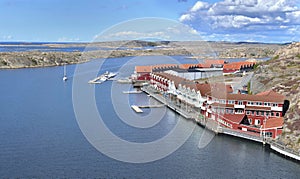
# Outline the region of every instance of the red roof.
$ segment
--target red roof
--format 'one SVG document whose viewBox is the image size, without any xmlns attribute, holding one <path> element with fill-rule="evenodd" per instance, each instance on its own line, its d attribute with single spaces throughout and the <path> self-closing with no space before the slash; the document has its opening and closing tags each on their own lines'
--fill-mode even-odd
<svg viewBox="0 0 300 179">
<path fill-rule="evenodd" d="M 273 95 L 258 95 L 240 94 L 230 94 L 219 92 L 215 92 L 210 95 L 213 97 L 215 97 L 219 99 L 237 100 L 244 101 L 264 102 L 274 102 L 283 103 L 284 99 L 284 96 L 280 95 L 277 96 Z"/>
<path fill-rule="evenodd" d="M 135 72 L 138 73 L 151 73 L 152 71 L 152 66 L 135 66 Z"/>
<path fill-rule="evenodd" d="M 224 64 L 223 68 L 226 69 L 232 69 L 239 70 L 244 67 L 248 67 L 252 66 L 256 64 L 255 62 L 247 62 L 244 61 L 240 62 L 233 62 L 226 64 Z"/>
<path fill-rule="evenodd" d="M 281 128 L 283 125 L 284 121 L 282 117 L 277 118 L 275 117 L 271 117 L 273 118 L 268 118 L 270 119 L 266 120 L 266 124 L 265 124 L 261 127 L 263 127 L 263 129 L 279 128 Z"/>
<path fill-rule="evenodd" d="M 196 83 L 193 81 L 170 74 L 166 73 L 153 73 L 156 75 L 163 77 L 172 81 L 174 81 L 175 86 L 178 87 L 179 84 L 183 85 L 190 88 L 191 89 L 195 89 L 196 91 L 200 91 L 200 92 L 202 96 L 206 96 L 208 94 L 214 93 L 215 91 L 232 92 L 232 90 L 231 85 L 226 85 L 223 83 L 216 83 L 212 84 L 206 83 L 199 84 L 201 83 Z"/>
<path fill-rule="evenodd" d="M 225 117 L 225 119 L 234 123 L 240 124 L 244 118 L 245 116 L 245 114 L 224 114 L 222 115 L 224 119 Z"/>
<path fill-rule="evenodd" d="M 284 96 L 280 94 L 275 92 L 276 91 L 270 90 L 268 91 L 262 92 L 255 95 L 262 96 L 266 96 L 267 97 L 281 99 L 282 101 L 286 98 Z"/>
<path fill-rule="evenodd" d="M 210 64 L 210 65 L 214 64 L 218 65 L 221 64 L 219 65 L 224 64 L 225 64 L 225 60 L 209 60 L 208 59 L 204 60 L 205 65 L 206 64 Z"/>
</svg>

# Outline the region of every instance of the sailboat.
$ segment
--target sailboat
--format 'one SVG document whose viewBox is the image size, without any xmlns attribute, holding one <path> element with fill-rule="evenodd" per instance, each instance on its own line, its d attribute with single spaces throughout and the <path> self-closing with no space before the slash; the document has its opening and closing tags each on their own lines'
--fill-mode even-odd
<svg viewBox="0 0 300 179">
<path fill-rule="evenodd" d="M 64 65 L 64 72 L 63 81 L 67 81 L 68 79 L 66 73 L 66 65 Z"/>
</svg>

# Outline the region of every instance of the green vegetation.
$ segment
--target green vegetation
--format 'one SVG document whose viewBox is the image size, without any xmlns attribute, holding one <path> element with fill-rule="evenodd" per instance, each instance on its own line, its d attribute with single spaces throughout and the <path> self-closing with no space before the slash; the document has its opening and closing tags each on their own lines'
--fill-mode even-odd
<svg viewBox="0 0 300 179">
<path fill-rule="evenodd" d="M 31 60 L 33 64 L 33 65 L 37 65 L 38 64 L 37 60 L 33 59 L 31 59 Z"/>
<path fill-rule="evenodd" d="M 256 63 L 253 68 L 254 70 L 258 68 L 259 65 L 260 64 Z"/>
<path fill-rule="evenodd" d="M 8 64 L 6 61 L 2 60 L 1 63 L 3 66 L 7 66 Z"/>
<path fill-rule="evenodd" d="M 295 61 L 291 61 L 287 66 L 289 68 L 298 67 L 298 65 Z"/>
<path fill-rule="evenodd" d="M 299 58 L 300 58 L 300 54 L 297 54 L 296 57 Z"/>
<path fill-rule="evenodd" d="M 252 95 L 251 87 L 251 83 L 249 82 L 248 81 L 247 88 L 248 94 Z"/>
<path fill-rule="evenodd" d="M 279 55 L 277 55 L 273 57 L 272 60 L 276 60 L 279 59 Z"/>
<path fill-rule="evenodd" d="M 153 46 L 152 47 L 159 45 L 155 42 L 147 42 L 148 47 L 149 46 Z"/>
</svg>

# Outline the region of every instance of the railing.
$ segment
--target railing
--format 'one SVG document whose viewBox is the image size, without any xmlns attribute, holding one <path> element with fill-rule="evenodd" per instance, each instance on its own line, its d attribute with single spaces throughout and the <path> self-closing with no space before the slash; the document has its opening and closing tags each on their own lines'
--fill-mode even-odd
<svg viewBox="0 0 300 179">
<path fill-rule="evenodd" d="M 263 142 L 264 141 L 262 137 L 258 136 L 256 136 L 249 134 L 246 133 L 241 131 L 238 131 L 226 128 L 222 128 L 222 132 L 225 134 L 231 135 L 247 139 L 259 142 Z"/>
<path fill-rule="evenodd" d="M 298 152 L 289 148 L 284 145 L 274 141 L 269 140 L 271 141 L 268 141 L 268 142 L 270 145 L 275 147 L 285 152 L 296 156 L 295 159 L 299 160 L 300 158 L 300 151 Z M 291 155 L 290 157 L 292 157 Z"/>
</svg>

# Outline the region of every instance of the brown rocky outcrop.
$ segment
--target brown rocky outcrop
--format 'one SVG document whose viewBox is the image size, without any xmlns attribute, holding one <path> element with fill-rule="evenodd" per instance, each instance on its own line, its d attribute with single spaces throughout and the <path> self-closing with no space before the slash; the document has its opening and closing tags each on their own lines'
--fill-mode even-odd
<svg viewBox="0 0 300 179">
<path fill-rule="evenodd" d="M 283 133 L 279 140 L 286 144 L 288 147 L 298 151 L 300 150 L 300 42 L 296 43 L 296 42 L 282 48 L 277 51 L 272 59 L 267 61 L 263 63 L 256 69 L 255 74 L 251 82 L 251 89 L 253 93 L 257 93 L 265 90 L 272 89 L 286 96 L 290 103 L 290 107 L 285 116 L 285 121 Z"/>
</svg>

